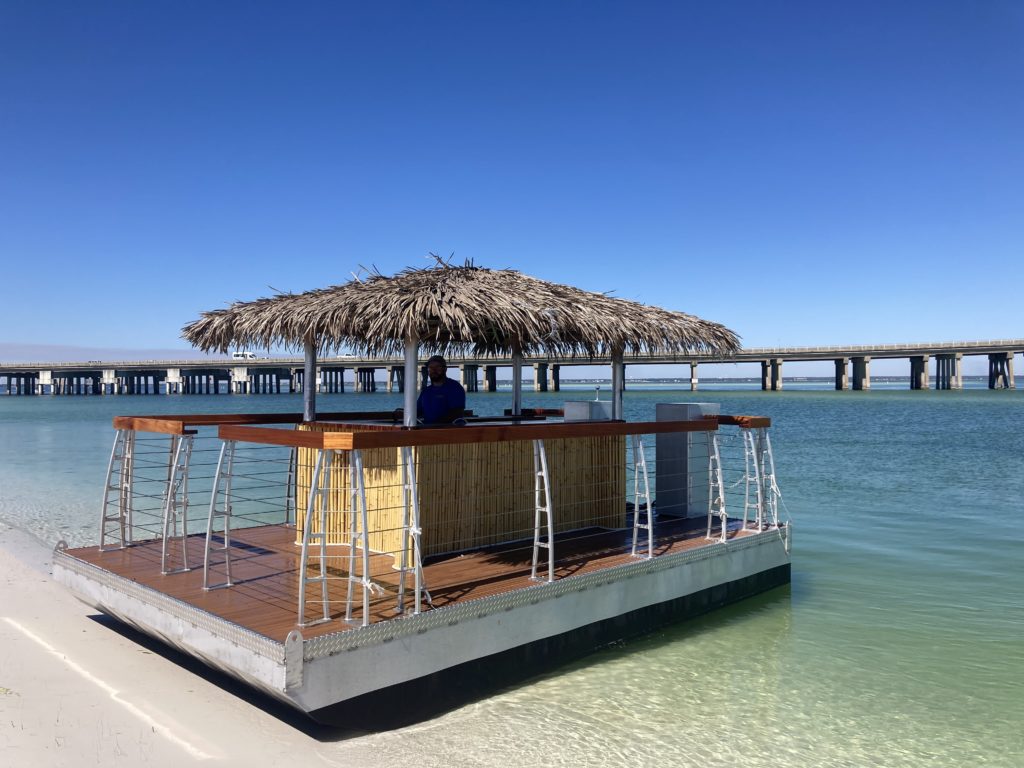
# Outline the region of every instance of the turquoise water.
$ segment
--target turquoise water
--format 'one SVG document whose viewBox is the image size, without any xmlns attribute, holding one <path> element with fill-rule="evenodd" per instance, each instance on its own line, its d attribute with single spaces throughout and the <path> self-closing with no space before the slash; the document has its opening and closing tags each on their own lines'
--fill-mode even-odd
<svg viewBox="0 0 1024 768">
<path fill-rule="evenodd" d="M 573 666 L 415 727 L 322 745 L 324 754 L 386 766 L 414 760 L 420 765 L 925 766 L 1023 766 L 1024 752 L 1024 391 L 911 392 L 901 389 L 843 392 L 811 386 L 782 392 L 627 390 L 625 404 L 629 419 L 652 419 L 655 402 L 717 401 L 725 412 L 771 415 L 779 484 L 795 529 L 792 585 L 700 619 L 596 654 Z M 299 396 L 0 398 L 0 521 L 30 532 L 49 546 L 61 536 L 76 544 L 93 541 L 114 414 L 301 409 Z M 386 410 L 401 404 L 398 394 L 320 395 L 321 410 Z M 524 396 L 524 405 L 553 407 L 567 399 L 590 399 L 593 386 Z M 494 414 L 508 405 L 508 393 L 470 394 L 469 408 Z"/>
</svg>

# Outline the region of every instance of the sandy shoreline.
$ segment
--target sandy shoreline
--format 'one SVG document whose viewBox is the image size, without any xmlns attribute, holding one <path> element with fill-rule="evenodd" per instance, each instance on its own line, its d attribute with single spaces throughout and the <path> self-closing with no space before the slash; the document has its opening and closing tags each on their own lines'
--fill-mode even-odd
<svg viewBox="0 0 1024 768">
<path fill-rule="evenodd" d="M 4 765 L 10 768 L 42 768 L 50 766 L 125 765 L 177 766 L 196 764 L 249 765 L 366 765 L 374 763 L 371 745 L 358 743 L 361 739 L 312 727 L 286 711 L 269 712 L 241 698 L 248 692 L 239 686 L 221 686 L 155 651 L 157 647 L 122 634 L 123 630 L 79 601 L 50 577 L 50 552 L 25 533 L 0 525 L 0 738 Z"/>
</svg>

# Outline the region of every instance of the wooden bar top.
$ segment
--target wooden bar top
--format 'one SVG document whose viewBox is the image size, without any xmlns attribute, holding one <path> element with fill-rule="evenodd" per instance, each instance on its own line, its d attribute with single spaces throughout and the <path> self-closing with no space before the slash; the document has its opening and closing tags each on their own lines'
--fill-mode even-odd
<svg viewBox="0 0 1024 768">
<path fill-rule="evenodd" d="M 608 421 L 555 423 L 532 420 L 522 423 L 501 422 L 492 424 L 409 428 L 376 422 L 359 422 L 351 424 L 351 430 L 320 431 L 296 431 L 240 425 L 222 425 L 218 431 L 220 439 L 325 449 L 344 450 L 410 446 L 449 445 L 516 441 L 540 439 L 558 439 L 643 434 L 714 431 L 718 429 L 718 419 L 711 418 L 702 420 L 641 422 Z"/>
</svg>

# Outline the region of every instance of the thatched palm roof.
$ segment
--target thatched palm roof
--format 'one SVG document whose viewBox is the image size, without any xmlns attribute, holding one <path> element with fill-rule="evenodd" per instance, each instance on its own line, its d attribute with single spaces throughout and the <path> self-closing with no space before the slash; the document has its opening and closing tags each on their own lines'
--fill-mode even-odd
<svg viewBox="0 0 1024 768">
<path fill-rule="evenodd" d="M 428 352 L 466 353 L 478 356 L 508 355 L 518 350 L 526 355 L 597 356 L 617 351 L 644 353 L 733 352 L 740 346 L 736 334 L 724 326 L 688 315 L 537 279 L 512 270 L 492 270 L 468 264 L 457 266 L 442 263 L 430 268 L 408 269 L 394 276 L 378 275 L 300 294 L 282 294 L 207 312 L 183 329 L 183 338 L 205 351 L 227 352 L 230 347 L 263 348 L 279 345 L 296 349 L 311 341 L 322 355 L 345 348 L 371 355 L 400 355 L 410 335 Z"/>
</svg>

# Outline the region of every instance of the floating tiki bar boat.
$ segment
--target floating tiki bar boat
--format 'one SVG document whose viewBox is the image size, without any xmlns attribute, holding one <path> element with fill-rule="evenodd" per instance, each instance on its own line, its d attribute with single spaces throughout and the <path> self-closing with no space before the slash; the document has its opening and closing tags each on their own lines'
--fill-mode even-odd
<svg viewBox="0 0 1024 768">
<path fill-rule="evenodd" d="M 510 682 L 604 645 L 789 582 L 791 526 L 781 518 L 767 418 L 723 415 L 711 404 L 659 404 L 654 422 L 625 422 L 622 408 L 623 350 L 735 350 L 737 337 L 717 323 L 531 279 L 515 272 L 442 264 L 298 295 L 282 295 L 209 313 L 185 329 L 185 337 L 204 350 L 288 344 L 306 349 L 306 382 L 314 381 L 317 356 L 345 346 L 379 354 L 405 353 L 405 407 L 394 413 L 315 413 L 315 387 L 306 386 L 304 414 L 119 417 L 104 491 L 98 546 L 55 550 L 54 574 L 89 604 L 323 721 L 335 721 L 339 711 L 405 710 L 409 701 L 448 702 L 470 680 Z M 458 426 L 418 426 L 415 402 L 421 352 L 455 349 L 486 354 L 613 353 L 612 402 L 567 403 L 564 410 L 538 412 L 521 408 L 519 364 L 513 370 L 513 402 L 509 416 L 467 415 Z"/>
</svg>

